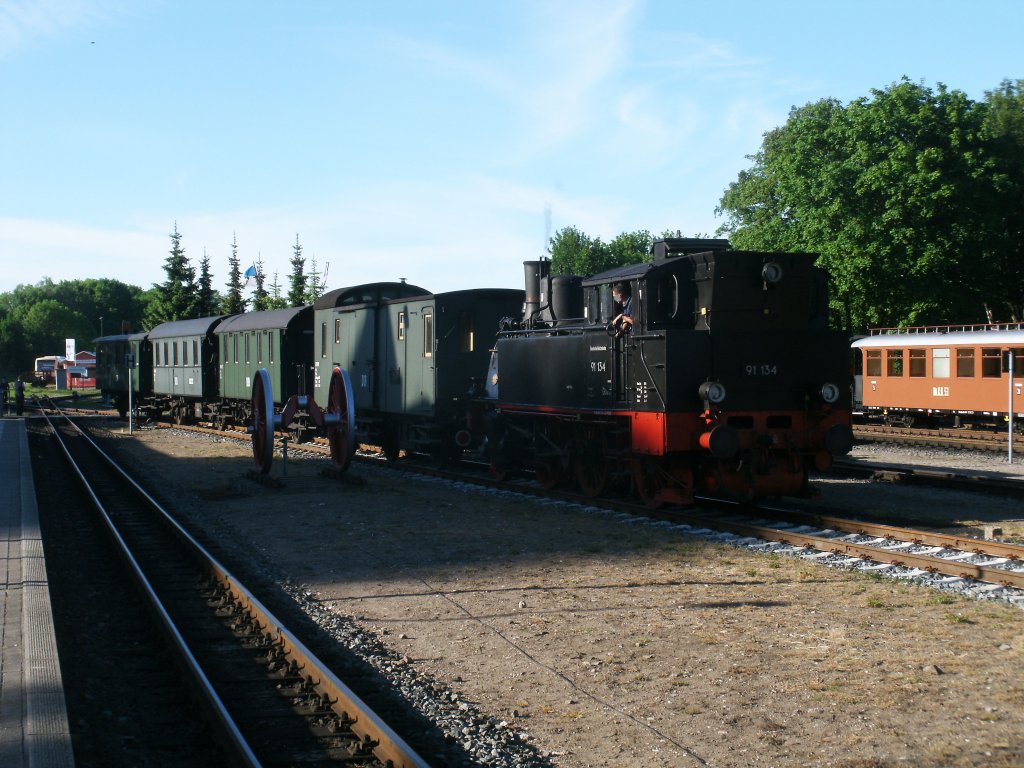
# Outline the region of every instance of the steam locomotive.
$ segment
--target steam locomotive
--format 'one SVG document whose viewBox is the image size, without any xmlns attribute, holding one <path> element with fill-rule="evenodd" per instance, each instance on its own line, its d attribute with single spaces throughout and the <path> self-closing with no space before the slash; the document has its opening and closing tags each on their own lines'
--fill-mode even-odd
<svg viewBox="0 0 1024 768">
<path fill-rule="evenodd" d="M 152 415 L 168 413 L 179 422 L 205 418 L 219 424 L 242 421 L 252 424 L 257 465 L 268 472 L 275 429 L 326 430 L 339 467 L 345 467 L 355 441 L 374 443 L 393 459 L 403 450 L 447 460 L 471 451 L 485 456 L 498 477 L 518 469 L 531 470 L 545 487 L 573 481 L 589 496 L 600 495 L 612 483 L 632 487 L 647 504 L 692 503 L 696 493 L 723 493 L 742 498 L 807 494 L 809 469 L 825 469 L 852 445 L 847 336 L 828 328 L 827 281 L 811 255 L 733 251 L 727 241 L 677 238 L 656 241 L 650 261 L 586 277 L 551 274 L 549 260 L 525 262 L 525 290 L 482 289 L 436 294 L 406 283 L 375 283 L 331 291 L 311 307 L 164 323 L 146 334 L 98 338 L 98 385 L 123 408 L 129 381 L 139 405 Z M 617 292 L 629 296 L 627 307 L 616 303 Z M 124 369 L 129 355 L 141 365 Z"/>
</svg>

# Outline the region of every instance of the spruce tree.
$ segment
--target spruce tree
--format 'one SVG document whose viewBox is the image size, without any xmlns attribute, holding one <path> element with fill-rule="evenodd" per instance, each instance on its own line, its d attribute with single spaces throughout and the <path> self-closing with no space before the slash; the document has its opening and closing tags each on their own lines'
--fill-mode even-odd
<svg viewBox="0 0 1024 768">
<path fill-rule="evenodd" d="M 319 273 L 317 260 L 315 254 L 311 259 L 311 269 L 307 279 L 306 304 L 312 304 L 323 295 L 325 284 Z"/>
<path fill-rule="evenodd" d="M 195 270 L 191 265 L 181 244 L 181 236 L 175 223 L 173 232 L 170 236 L 172 247 L 163 267 L 167 277 L 164 283 L 154 284 L 158 299 L 150 305 L 145 321 L 146 327 L 150 329 L 161 323 L 176 320 L 194 317 L 197 304 L 197 288 L 195 282 Z"/>
<path fill-rule="evenodd" d="M 229 259 L 229 281 L 227 285 L 228 290 L 224 302 L 223 311 L 227 314 L 237 314 L 245 311 L 246 301 L 242 294 L 242 287 L 240 261 L 238 256 L 237 235 L 234 235 L 231 247 L 231 255 Z"/>
<path fill-rule="evenodd" d="M 306 295 L 306 282 L 304 274 L 305 259 L 302 255 L 302 247 L 297 233 L 295 245 L 293 247 L 293 256 L 291 260 L 292 271 L 290 277 L 290 289 L 288 293 L 287 300 L 288 305 L 292 307 L 300 307 L 305 303 Z"/>
<path fill-rule="evenodd" d="M 207 317 L 219 314 L 221 301 L 221 297 L 213 287 L 213 278 L 210 268 L 210 259 L 204 248 L 203 258 L 200 262 L 200 273 L 197 285 L 197 317 Z"/>
<path fill-rule="evenodd" d="M 265 287 L 265 275 L 264 268 L 261 256 L 258 256 L 255 266 L 256 270 L 256 275 L 255 279 L 256 285 L 252 298 L 252 306 L 254 311 L 264 311 L 270 308 L 269 301 L 269 296 Z"/>
</svg>

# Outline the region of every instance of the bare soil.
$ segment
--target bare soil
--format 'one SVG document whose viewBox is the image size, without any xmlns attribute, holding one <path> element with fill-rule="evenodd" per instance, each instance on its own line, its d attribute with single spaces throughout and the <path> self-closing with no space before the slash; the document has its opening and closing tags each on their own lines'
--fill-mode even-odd
<svg viewBox="0 0 1024 768">
<path fill-rule="evenodd" d="M 278 578 L 299 583 L 329 610 L 354 618 L 425 674 L 446 684 L 478 708 L 527 732 L 556 766 L 846 766 L 1024 766 L 1024 610 L 1002 603 L 974 601 L 912 585 L 822 567 L 798 558 L 756 554 L 582 508 L 419 480 L 385 469 L 356 464 L 350 473 L 365 484 L 339 483 L 318 475 L 326 461 L 289 459 L 285 490 L 269 490 L 243 478 L 252 463 L 248 447 L 145 430 L 130 438 L 114 429 L 114 436 L 132 442 L 134 462 L 148 483 L 174 498 L 177 509 L 222 538 L 227 532 L 271 558 Z M 819 483 L 825 504 L 898 509 L 909 503 L 936 513 L 947 498 L 950 526 L 980 506 L 978 498 L 846 479 Z M 987 519 L 1020 519 L 1021 501 L 993 499 L 982 505 Z"/>
</svg>

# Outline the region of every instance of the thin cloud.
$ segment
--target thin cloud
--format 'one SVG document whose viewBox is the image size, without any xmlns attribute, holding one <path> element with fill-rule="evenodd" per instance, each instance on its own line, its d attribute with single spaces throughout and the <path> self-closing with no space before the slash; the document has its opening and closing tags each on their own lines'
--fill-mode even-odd
<svg viewBox="0 0 1024 768">
<path fill-rule="evenodd" d="M 52 40 L 63 36 L 76 29 L 90 30 L 106 21 L 115 11 L 117 6 L 108 0 L 5 0 L 0 6 L 0 57 L 8 55 L 21 48 L 40 40 Z"/>
</svg>

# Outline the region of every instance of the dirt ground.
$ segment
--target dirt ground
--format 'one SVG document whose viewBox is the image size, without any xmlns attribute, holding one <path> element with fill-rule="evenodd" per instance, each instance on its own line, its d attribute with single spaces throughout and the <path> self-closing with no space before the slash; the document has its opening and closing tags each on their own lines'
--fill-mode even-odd
<svg viewBox="0 0 1024 768">
<path fill-rule="evenodd" d="M 1024 610 L 1002 603 L 977 602 L 915 586 L 823 567 L 799 558 L 756 554 L 588 509 L 410 479 L 387 469 L 357 465 L 350 471 L 366 484 L 339 483 L 319 476 L 324 460 L 289 460 L 286 490 L 268 490 L 243 478 L 252 463 L 247 447 L 150 430 L 129 436 L 114 432 L 134 444 L 134 462 L 150 485 L 172 488 L 177 507 L 211 530 L 234 533 L 271 558 L 280 577 L 303 585 L 323 607 L 355 619 L 429 677 L 441 681 L 484 712 L 524 730 L 555 766 L 848 766 L 1021 766 L 1024 757 Z M 947 497 L 952 518 L 979 505 L 947 493 L 913 491 L 884 484 L 847 480 L 822 482 L 823 502 L 882 508 L 915 501 L 933 511 Z M 1021 518 L 1021 501 L 994 500 L 983 505 L 987 518 Z"/>
</svg>

